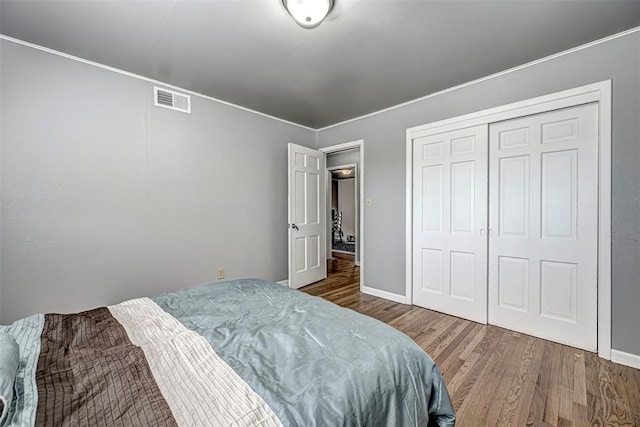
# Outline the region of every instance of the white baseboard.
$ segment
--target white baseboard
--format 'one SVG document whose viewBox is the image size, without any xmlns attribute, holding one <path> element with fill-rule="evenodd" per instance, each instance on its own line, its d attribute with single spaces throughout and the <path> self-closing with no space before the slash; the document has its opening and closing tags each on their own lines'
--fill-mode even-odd
<svg viewBox="0 0 640 427">
<path fill-rule="evenodd" d="M 640 369 L 640 355 L 637 355 L 616 350 L 612 348 L 611 353 L 611 360 L 612 362 L 628 366 L 633 368 Z"/>
<path fill-rule="evenodd" d="M 361 286 L 360 289 L 361 292 L 370 295 L 382 298 L 393 301 L 398 303 L 405 304 L 406 302 L 405 296 L 369 287 Z"/>
<path fill-rule="evenodd" d="M 286 280 L 282 280 L 275 283 L 277 283 L 288 287 L 288 285 L 289 287 L 288 282 L 289 284 L 288 279 L 284 279 Z"/>
</svg>

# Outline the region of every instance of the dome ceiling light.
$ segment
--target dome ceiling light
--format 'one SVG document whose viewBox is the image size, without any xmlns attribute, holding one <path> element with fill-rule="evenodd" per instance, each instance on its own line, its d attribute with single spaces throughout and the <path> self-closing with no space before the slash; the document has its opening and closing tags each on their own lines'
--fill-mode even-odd
<svg viewBox="0 0 640 427">
<path fill-rule="evenodd" d="M 283 5 L 298 24 L 304 28 L 309 29 L 314 28 L 321 24 L 328 14 L 332 9 L 334 5 L 334 0 L 282 0 Z"/>
</svg>

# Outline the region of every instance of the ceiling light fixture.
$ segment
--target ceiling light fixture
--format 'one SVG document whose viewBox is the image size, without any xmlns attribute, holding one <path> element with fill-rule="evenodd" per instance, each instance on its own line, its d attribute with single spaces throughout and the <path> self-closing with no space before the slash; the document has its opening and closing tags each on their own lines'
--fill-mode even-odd
<svg viewBox="0 0 640 427">
<path fill-rule="evenodd" d="M 299 25 L 307 29 L 314 28 L 321 24 L 328 14 L 332 9 L 334 5 L 334 0 L 281 0 L 285 8 Z"/>
<path fill-rule="evenodd" d="M 352 171 L 351 169 L 344 169 L 340 171 L 343 173 L 341 174 L 346 175 L 350 175 Z"/>
</svg>

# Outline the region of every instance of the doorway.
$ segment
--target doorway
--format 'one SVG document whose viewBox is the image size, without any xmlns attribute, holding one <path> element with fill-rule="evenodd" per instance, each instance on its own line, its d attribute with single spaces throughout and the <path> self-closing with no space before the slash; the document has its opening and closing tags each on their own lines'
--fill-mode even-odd
<svg viewBox="0 0 640 427">
<path fill-rule="evenodd" d="M 363 190 L 364 152 L 363 141 L 361 140 L 319 149 L 326 155 L 326 243 L 327 274 L 329 278 L 333 274 L 344 274 L 347 263 L 359 277 L 360 287 L 363 287 L 363 270 L 362 266 L 364 233 L 363 224 Z"/>
<path fill-rule="evenodd" d="M 330 223 L 331 233 L 327 240 L 330 249 L 329 258 L 333 257 L 335 253 L 347 254 L 356 257 L 358 246 L 358 216 L 357 211 L 358 207 L 357 186 L 358 175 L 356 163 L 327 167 L 327 175 L 329 179 L 329 186 L 327 190 L 330 215 L 327 219 Z M 327 162 L 332 162 L 333 155 L 327 155 Z"/>
</svg>

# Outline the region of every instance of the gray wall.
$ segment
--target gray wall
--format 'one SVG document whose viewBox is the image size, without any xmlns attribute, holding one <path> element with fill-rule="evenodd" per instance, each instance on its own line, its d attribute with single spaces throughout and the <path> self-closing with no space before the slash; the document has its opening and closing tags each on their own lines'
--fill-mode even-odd
<svg viewBox="0 0 640 427">
<path fill-rule="evenodd" d="M 360 164 L 360 151 L 357 147 L 352 149 L 350 149 L 328 154 L 326 160 L 326 166 L 331 167 L 340 166 L 348 164 Z"/>
<path fill-rule="evenodd" d="M 0 40 L 2 124 L 1 169 L 1 323 L 37 312 L 74 311 L 127 299 L 214 281 L 217 267 L 224 267 L 227 278 L 257 276 L 273 280 L 287 279 L 287 143 L 292 142 L 311 147 L 315 145 L 315 132 L 198 97 L 192 97 L 192 115 L 153 107 L 153 84 Z"/>
<path fill-rule="evenodd" d="M 640 355 L 640 77 L 640 32 L 626 36 L 526 68 L 376 115 L 320 131 L 318 137 L 318 148 L 354 140 L 365 139 L 365 197 L 372 199 L 372 206 L 365 208 L 363 267 L 366 286 L 405 295 L 405 137 L 407 128 L 608 79 L 613 79 L 613 177 L 612 248 L 613 253 L 612 296 L 613 300 L 612 339 L 613 349 Z"/>
</svg>

